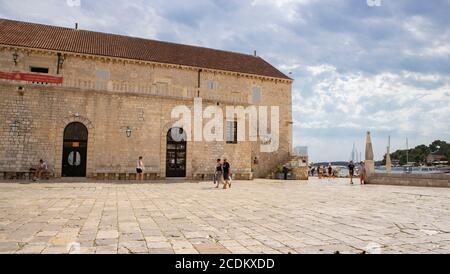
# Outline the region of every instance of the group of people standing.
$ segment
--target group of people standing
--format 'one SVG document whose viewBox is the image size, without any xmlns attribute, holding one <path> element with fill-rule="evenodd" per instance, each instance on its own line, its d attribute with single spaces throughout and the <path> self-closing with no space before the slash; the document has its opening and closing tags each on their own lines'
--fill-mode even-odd
<svg viewBox="0 0 450 274">
<path fill-rule="evenodd" d="M 360 164 L 355 165 L 353 161 L 349 161 L 348 166 L 347 165 L 349 172 L 350 183 L 353 184 L 353 177 L 359 176 L 358 177 L 360 178 L 360 182 L 361 184 L 365 184 L 366 178 L 366 172 L 367 174 L 365 163 L 363 162 L 358 163 Z M 338 175 L 339 174 L 335 174 L 340 170 L 334 170 L 331 164 L 329 164 L 328 167 L 324 166 L 311 167 L 310 170 L 310 176 L 314 176 L 317 174 L 318 178 L 320 179 L 326 177 L 337 177 Z"/>
<path fill-rule="evenodd" d="M 215 168 L 214 177 L 214 183 L 217 189 L 220 185 L 223 184 L 223 189 L 231 188 L 231 181 L 232 176 L 230 163 L 228 162 L 226 158 L 222 159 L 224 160 L 218 159 L 217 159 Z M 136 177 L 137 180 L 140 181 L 144 180 L 144 171 L 145 169 L 142 156 L 140 156 L 137 162 L 136 169 L 137 176 Z"/>
<path fill-rule="evenodd" d="M 216 164 L 214 175 L 214 184 L 216 184 L 218 189 L 221 183 L 223 184 L 223 189 L 231 188 L 231 178 L 232 176 L 231 171 L 231 167 L 229 163 L 225 157 L 222 162 L 222 160 L 221 159 L 217 159 Z"/>
<path fill-rule="evenodd" d="M 334 177 L 336 176 L 332 167 L 330 163 L 328 167 L 324 166 L 319 166 L 310 168 L 310 174 L 311 176 L 315 176 L 316 171 L 319 179 L 320 179 L 324 177 Z"/>
</svg>

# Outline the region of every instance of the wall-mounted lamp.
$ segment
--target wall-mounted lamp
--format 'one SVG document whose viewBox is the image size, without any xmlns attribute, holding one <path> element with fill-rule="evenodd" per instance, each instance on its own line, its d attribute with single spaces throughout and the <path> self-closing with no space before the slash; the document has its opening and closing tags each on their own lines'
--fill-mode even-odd
<svg viewBox="0 0 450 274">
<path fill-rule="evenodd" d="M 254 157 L 254 162 L 253 160 L 254 164 L 254 165 L 258 165 L 259 163 L 258 157 Z"/>
<path fill-rule="evenodd" d="M 126 135 L 129 139 L 130 138 L 132 133 L 132 129 L 129 127 L 127 127 L 126 131 Z"/>
<path fill-rule="evenodd" d="M 18 121 L 13 121 L 10 126 L 11 127 L 11 131 L 13 132 L 17 132 L 19 128 L 20 124 Z"/>
<path fill-rule="evenodd" d="M 14 52 L 12 55 L 14 63 L 16 64 L 14 65 L 17 65 L 18 59 L 19 56 L 17 52 Z"/>
</svg>

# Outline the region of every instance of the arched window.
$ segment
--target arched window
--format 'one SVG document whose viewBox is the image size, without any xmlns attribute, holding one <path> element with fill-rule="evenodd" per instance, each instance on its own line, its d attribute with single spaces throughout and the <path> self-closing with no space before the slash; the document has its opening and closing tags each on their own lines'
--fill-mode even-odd
<svg viewBox="0 0 450 274">
<path fill-rule="evenodd" d="M 87 141 L 88 139 L 88 131 L 86 127 L 81 123 L 77 122 L 75 122 L 70 124 L 65 128 L 64 135 L 64 140 L 68 141 L 72 140 L 79 141 Z"/>
</svg>

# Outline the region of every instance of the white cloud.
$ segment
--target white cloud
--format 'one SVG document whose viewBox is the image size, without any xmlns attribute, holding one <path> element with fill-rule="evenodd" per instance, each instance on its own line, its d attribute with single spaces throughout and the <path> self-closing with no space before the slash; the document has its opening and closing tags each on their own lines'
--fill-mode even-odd
<svg viewBox="0 0 450 274">
<path fill-rule="evenodd" d="M 372 76 L 351 73 L 341 74 L 326 65 L 321 65 L 308 70 L 313 83 L 310 88 L 314 91 L 312 96 L 306 97 L 299 93 L 294 96 L 294 106 L 293 110 L 299 124 L 296 126 L 304 137 L 296 140 L 300 144 L 304 144 L 310 146 L 315 143 L 317 130 L 335 131 L 337 136 L 351 137 L 352 134 L 345 136 L 345 132 L 359 131 L 362 139 L 366 130 L 375 130 L 386 135 L 377 137 L 387 138 L 388 133 L 401 138 L 415 131 L 415 136 L 410 136 L 412 140 L 441 137 L 450 134 L 450 97 L 446 94 L 450 89 L 450 78 L 443 78 L 438 75 L 403 72 L 398 74 L 384 73 Z M 418 81 L 444 81 L 445 85 L 432 90 L 427 90 L 407 83 L 411 79 Z M 334 152 L 343 153 L 337 150 L 331 153 L 336 161 L 339 157 Z M 381 158 L 384 150 L 377 150 L 377 157 Z M 324 70 L 328 74 L 321 74 Z M 307 132 L 311 130 L 311 136 Z"/>
<path fill-rule="evenodd" d="M 306 70 L 312 73 L 312 75 L 316 76 L 320 74 L 328 72 L 332 72 L 336 71 L 336 68 L 333 66 L 325 64 L 318 66 L 310 66 L 306 67 Z"/>
</svg>

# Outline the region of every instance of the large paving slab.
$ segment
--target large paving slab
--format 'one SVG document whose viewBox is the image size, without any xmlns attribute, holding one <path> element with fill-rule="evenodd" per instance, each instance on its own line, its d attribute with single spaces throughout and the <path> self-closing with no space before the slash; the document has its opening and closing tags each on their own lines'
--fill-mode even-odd
<svg viewBox="0 0 450 274">
<path fill-rule="evenodd" d="M 0 253 L 90 253 L 94 254 L 123 253 L 177 254 L 232 253 L 360 253 L 365 252 L 380 253 L 450 253 L 450 189 L 387 186 L 361 185 L 350 186 L 346 180 L 321 180 L 313 179 L 308 182 L 259 180 L 252 181 L 235 181 L 231 190 L 214 189 L 212 182 L 179 182 L 127 184 L 113 182 L 57 181 L 29 184 L 3 181 L 0 185 Z"/>
</svg>

